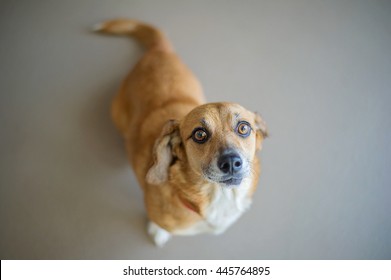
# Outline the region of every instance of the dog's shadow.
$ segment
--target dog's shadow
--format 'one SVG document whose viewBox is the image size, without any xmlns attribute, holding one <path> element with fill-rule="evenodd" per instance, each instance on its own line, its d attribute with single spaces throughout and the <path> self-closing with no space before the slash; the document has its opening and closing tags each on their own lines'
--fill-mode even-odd
<svg viewBox="0 0 391 280">
<path fill-rule="evenodd" d="M 112 100 L 119 89 L 120 81 L 116 81 L 104 88 L 101 88 L 89 97 L 83 109 L 81 120 L 85 130 L 87 138 L 90 144 L 89 146 L 94 152 L 97 159 L 110 168 L 122 168 L 128 164 L 127 158 L 125 152 L 123 139 L 121 137 L 110 118 L 110 108 Z"/>
<path fill-rule="evenodd" d="M 98 91 L 94 92 L 84 104 L 81 116 L 81 130 L 84 134 L 84 146 L 89 150 L 88 154 L 92 156 L 90 162 L 94 170 L 88 167 L 89 173 L 88 178 L 89 183 L 87 188 L 89 193 L 92 193 L 88 210 L 90 212 L 96 213 L 93 219 L 88 220 L 92 228 L 104 228 L 105 235 L 107 239 L 111 239 L 111 243 L 116 242 L 126 242 L 127 246 L 132 246 L 133 255 L 135 253 L 134 249 L 142 244 L 150 243 L 145 231 L 146 221 L 146 216 L 143 204 L 142 192 L 134 175 L 129 164 L 123 140 L 111 120 L 110 113 L 110 108 L 112 100 L 119 88 L 121 80 L 119 79 L 104 87 L 100 87 Z M 98 257 L 109 258 L 116 258 L 111 253 L 111 255 L 102 248 L 103 253 Z M 119 232 L 123 239 L 118 239 Z M 89 257 L 96 258 L 96 256 L 90 256 Z"/>
</svg>

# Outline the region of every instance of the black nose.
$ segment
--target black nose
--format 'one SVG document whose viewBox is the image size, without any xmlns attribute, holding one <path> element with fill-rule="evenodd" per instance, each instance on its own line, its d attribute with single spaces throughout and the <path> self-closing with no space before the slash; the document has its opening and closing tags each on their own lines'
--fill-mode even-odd
<svg viewBox="0 0 391 280">
<path fill-rule="evenodd" d="M 229 153 L 231 154 L 222 155 L 218 161 L 218 166 L 223 173 L 230 174 L 234 174 L 240 171 L 242 167 L 242 160 L 240 156 L 238 154 L 234 153 Z"/>
</svg>

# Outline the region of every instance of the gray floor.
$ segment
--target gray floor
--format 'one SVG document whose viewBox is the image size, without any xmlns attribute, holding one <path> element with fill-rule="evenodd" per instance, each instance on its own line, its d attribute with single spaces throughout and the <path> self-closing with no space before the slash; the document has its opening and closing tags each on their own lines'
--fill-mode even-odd
<svg viewBox="0 0 391 280">
<path fill-rule="evenodd" d="M 80 1 L 7 1 L 0 3 L 0 97 L 1 134 L 0 191 L 0 258 L 6 259 L 282 259 L 391 259 L 391 1 L 142 1 Z M 126 16 L 154 23 L 166 31 L 183 59 L 202 81 L 208 101 L 235 101 L 261 113 L 269 125 L 271 136 L 266 142 L 262 154 L 264 170 L 252 209 L 223 236 L 176 237 L 162 249 L 155 249 L 146 235 L 142 195 L 127 162 L 122 142 L 109 120 L 109 104 L 122 79 L 142 53 L 138 45 L 126 38 L 99 36 L 89 32 L 89 27 L 97 22 L 119 16 Z"/>
</svg>

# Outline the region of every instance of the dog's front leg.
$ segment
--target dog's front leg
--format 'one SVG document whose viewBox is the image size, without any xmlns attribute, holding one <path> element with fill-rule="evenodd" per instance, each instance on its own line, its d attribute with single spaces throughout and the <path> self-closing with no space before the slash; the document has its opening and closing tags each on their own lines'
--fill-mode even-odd
<svg viewBox="0 0 391 280">
<path fill-rule="evenodd" d="M 167 231 L 159 226 L 155 223 L 151 221 L 148 224 L 148 234 L 150 235 L 154 242 L 156 246 L 161 247 L 163 247 L 171 237 L 172 235 Z"/>
</svg>

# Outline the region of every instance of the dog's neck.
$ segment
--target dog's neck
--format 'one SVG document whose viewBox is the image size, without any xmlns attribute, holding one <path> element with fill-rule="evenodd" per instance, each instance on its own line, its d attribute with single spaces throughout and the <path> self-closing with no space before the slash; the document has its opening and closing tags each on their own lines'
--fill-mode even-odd
<svg viewBox="0 0 391 280">
<path fill-rule="evenodd" d="M 248 209 L 251 204 L 250 190 L 253 182 L 251 178 L 245 178 L 239 186 L 231 187 L 227 187 L 214 183 L 204 181 L 204 184 L 200 183 L 197 185 L 190 185 L 202 190 L 196 193 L 183 190 L 177 193 L 179 199 L 182 205 L 190 211 L 199 215 L 201 219 L 200 222 L 203 226 L 204 230 L 201 232 L 211 232 L 217 234 L 222 233 L 244 213 Z M 200 225 L 199 223 L 194 229 L 188 229 L 186 234 L 191 234 L 198 233 Z"/>
</svg>

